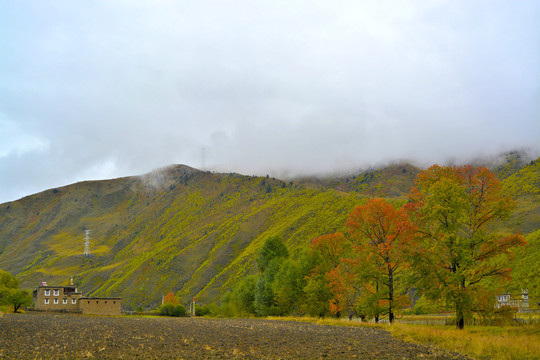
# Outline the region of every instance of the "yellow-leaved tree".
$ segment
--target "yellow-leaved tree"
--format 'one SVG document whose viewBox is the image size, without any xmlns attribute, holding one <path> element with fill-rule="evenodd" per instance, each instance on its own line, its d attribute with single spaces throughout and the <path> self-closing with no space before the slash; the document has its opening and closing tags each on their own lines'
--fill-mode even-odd
<svg viewBox="0 0 540 360">
<path fill-rule="evenodd" d="M 498 180 L 490 170 L 484 167 L 462 166 L 441 166 L 435 165 L 417 175 L 415 186 L 411 191 L 406 208 L 418 229 L 417 234 L 420 244 L 412 254 L 411 259 L 419 275 L 420 282 L 427 295 L 433 298 L 444 298 L 455 307 L 457 327 L 463 329 L 466 317 L 482 302 L 486 303 L 486 299 L 481 297 L 491 296 L 485 288 L 486 279 L 492 277 L 507 278 L 510 271 L 507 258 L 513 248 L 526 244 L 523 238 L 520 234 L 498 234 L 488 231 L 488 225 L 497 220 L 507 218 L 515 207 L 512 199 L 505 195 Z"/>
</svg>

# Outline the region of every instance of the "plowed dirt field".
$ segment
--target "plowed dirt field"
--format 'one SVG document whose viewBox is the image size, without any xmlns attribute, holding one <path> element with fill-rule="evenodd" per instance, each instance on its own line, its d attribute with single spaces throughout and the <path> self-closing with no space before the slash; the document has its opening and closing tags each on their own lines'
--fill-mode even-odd
<svg viewBox="0 0 540 360">
<path fill-rule="evenodd" d="M 327 326 L 298 322 L 251 319 L 170 318 L 132 317 L 106 317 L 40 313 L 0 315 L 0 359 L 225 359 L 467 359 L 462 356 L 439 351 L 429 347 L 404 342 L 394 339 L 384 330 L 372 328 L 337 326 Z"/>
</svg>

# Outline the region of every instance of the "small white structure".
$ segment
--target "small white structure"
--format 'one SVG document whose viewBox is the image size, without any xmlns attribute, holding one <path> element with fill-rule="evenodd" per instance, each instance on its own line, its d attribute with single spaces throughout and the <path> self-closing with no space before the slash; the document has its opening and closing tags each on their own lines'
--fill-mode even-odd
<svg viewBox="0 0 540 360">
<path fill-rule="evenodd" d="M 497 295 L 497 302 L 495 306 L 497 309 L 503 306 L 508 306 L 513 307 L 518 309 L 518 312 L 524 312 L 529 311 L 529 304 L 528 289 L 522 289 L 521 294 L 516 295 L 512 295 L 509 293 L 501 294 Z"/>
</svg>

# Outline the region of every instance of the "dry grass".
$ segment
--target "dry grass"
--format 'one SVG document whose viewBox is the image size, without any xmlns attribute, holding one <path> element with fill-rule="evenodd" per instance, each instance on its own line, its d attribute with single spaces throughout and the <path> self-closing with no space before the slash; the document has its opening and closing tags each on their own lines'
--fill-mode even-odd
<svg viewBox="0 0 540 360">
<path fill-rule="evenodd" d="M 2 305 L 0 305 L 0 316 L 1 316 L 5 313 L 13 312 L 11 311 L 13 310 L 12 306 Z"/>
<path fill-rule="evenodd" d="M 316 324 L 320 325 L 343 326 L 350 326 L 369 327 L 386 329 L 388 327 L 383 324 L 378 324 L 370 322 L 350 321 L 347 319 L 323 318 L 304 317 L 266 317 L 270 320 L 289 321 L 303 322 L 307 322 Z"/>
<path fill-rule="evenodd" d="M 390 327 L 386 324 L 364 323 L 357 321 L 350 321 L 342 319 L 326 319 L 303 317 L 269 317 L 273 320 L 308 322 L 322 325 L 375 327 L 390 331 L 394 337 L 410 342 L 433 345 L 444 350 L 467 355 L 475 359 L 510 360 L 527 360 L 540 359 L 540 327 L 532 325 L 520 326 L 468 326 L 463 330 L 459 330 L 452 326 L 438 325 L 395 324 Z"/>
<path fill-rule="evenodd" d="M 428 326 L 405 324 L 396 324 L 388 328 L 394 336 L 407 341 L 432 344 L 446 350 L 468 355 L 478 359 L 508 360 L 513 359 L 540 359 L 540 328 L 536 326 L 508 327 L 492 327 L 473 326 L 460 330 L 446 326 Z"/>
</svg>

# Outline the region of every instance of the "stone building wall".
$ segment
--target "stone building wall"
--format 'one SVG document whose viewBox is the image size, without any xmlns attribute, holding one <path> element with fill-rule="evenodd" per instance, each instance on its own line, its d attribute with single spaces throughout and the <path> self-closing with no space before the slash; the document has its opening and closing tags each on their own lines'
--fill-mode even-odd
<svg viewBox="0 0 540 360">
<path fill-rule="evenodd" d="M 79 311 L 79 300 L 82 296 L 82 293 L 78 292 L 76 287 L 50 286 L 39 286 L 34 292 L 35 308 L 39 310 L 64 311 L 74 312 Z"/>
<path fill-rule="evenodd" d="M 81 298 L 79 301 L 79 307 L 83 315 L 84 314 L 102 315 L 113 316 L 121 316 L 121 298 Z"/>
</svg>

